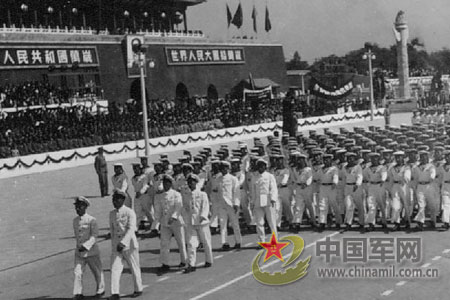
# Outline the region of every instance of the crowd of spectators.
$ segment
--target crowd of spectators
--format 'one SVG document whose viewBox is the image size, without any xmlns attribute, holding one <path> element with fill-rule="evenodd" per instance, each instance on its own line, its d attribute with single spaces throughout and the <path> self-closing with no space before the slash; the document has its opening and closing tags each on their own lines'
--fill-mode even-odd
<svg viewBox="0 0 450 300">
<path fill-rule="evenodd" d="M 28 81 L 18 84 L 8 84 L 0 87 L 0 108 L 21 107 L 44 105 L 66 103 L 69 101 L 69 90 L 60 87 L 56 87 L 47 81 Z"/>
<path fill-rule="evenodd" d="M 60 107 L 54 108 L 30 109 L 9 113 L 1 112 L 0 117 L 0 158 L 41 153 L 128 141 L 143 139 L 141 103 L 134 101 L 123 104 L 111 103 L 107 111 L 95 113 L 84 106 Z M 150 138 L 240 126 L 249 125 L 282 120 L 283 111 L 281 99 L 265 100 L 253 103 L 247 103 L 237 99 L 220 99 L 216 101 L 207 102 L 185 101 L 185 105 L 174 105 L 174 101 L 153 101 L 148 110 L 149 128 L 149 134 Z M 307 105 L 305 101 L 298 100 L 293 102 L 294 112 L 298 113 L 297 117 L 304 117 L 336 112 L 329 109 L 325 111 L 326 103 L 315 103 L 315 106 Z"/>
</svg>

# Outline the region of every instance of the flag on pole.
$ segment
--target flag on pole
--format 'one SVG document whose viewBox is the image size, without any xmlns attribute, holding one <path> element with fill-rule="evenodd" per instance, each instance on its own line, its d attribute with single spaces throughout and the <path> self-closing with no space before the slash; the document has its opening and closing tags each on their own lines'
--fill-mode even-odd
<svg viewBox="0 0 450 300">
<path fill-rule="evenodd" d="M 270 20 L 268 7 L 266 5 L 265 20 L 265 31 L 268 32 L 272 29 L 271 22 Z"/>
<path fill-rule="evenodd" d="M 255 90 L 255 83 L 251 72 L 249 72 L 249 82 L 251 86 L 252 90 Z"/>
<path fill-rule="evenodd" d="M 233 24 L 239 29 L 242 26 L 243 22 L 243 13 L 241 3 L 239 3 L 239 5 L 231 22 Z"/>
<path fill-rule="evenodd" d="M 253 5 L 252 17 L 253 21 L 253 26 L 254 32 L 257 32 L 257 20 L 256 22 L 257 17 L 257 13 L 255 5 Z"/>
<path fill-rule="evenodd" d="M 227 23 L 229 28 L 231 23 L 231 22 L 233 18 L 232 15 L 232 14 L 228 5 L 229 4 L 226 4 L 227 16 Z"/>
</svg>

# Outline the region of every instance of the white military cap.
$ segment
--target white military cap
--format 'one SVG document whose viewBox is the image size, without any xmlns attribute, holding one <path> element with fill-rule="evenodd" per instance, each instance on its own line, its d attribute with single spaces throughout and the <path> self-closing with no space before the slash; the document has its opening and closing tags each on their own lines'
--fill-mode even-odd
<svg viewBox="0 0 450 300">
<path fill-rule="evenodd" d="M 82 196 L 79 196 L 75 198 L 75 200 L 74 205 L 75 205 L 83 203 L 87 205 L 88 206 L 90 206 L 90 202 L 89 201 L 86 197 Z"/>
</svg>

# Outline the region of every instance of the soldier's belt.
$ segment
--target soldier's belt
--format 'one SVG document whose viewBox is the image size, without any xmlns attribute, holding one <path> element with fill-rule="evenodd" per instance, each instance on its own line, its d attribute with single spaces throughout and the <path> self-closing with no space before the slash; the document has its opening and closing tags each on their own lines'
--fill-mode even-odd
<svg viewBox="0 0 450 300">
<path fill-rule="evenodd" d="M 444 183 L 450 184 L 450 181 L 444 181 Z"/>
<path fill-rule="evenodd" d="M 321 183 L 321 185 L 326 186 L 330 186 L 334 184 L 332 183 Z"/>
<path fill-rule="evenodd" d="M 376 181 L 378 182 L 370 182 L 370 184 L 379 185 L 377 184 L 381 184 L 384 182 L 380 181 Z"/>
<path fill-rule="evenodd" d="M 422 185 L 426 185 L 431 183 L 432 182 L 424 181 L 422 182 L 418 182 L 418 184 Z"/>
<path fill-rule="evenodd" d="M 356 185 L 356 181 L 355 183 L 346 183 L 346 185 L 352 185 L 350 186 Z"/>
</svg>

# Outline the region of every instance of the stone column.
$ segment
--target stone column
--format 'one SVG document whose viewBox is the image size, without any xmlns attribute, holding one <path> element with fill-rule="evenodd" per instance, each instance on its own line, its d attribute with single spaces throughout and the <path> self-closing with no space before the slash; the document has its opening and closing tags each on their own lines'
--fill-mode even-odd
<svg viewBox="0 0 450 300">
<path fill-rule="evenodd" d="M 407 42 L 409 34 L 408 29 L 407 23 L 403 11 L 399 11 L 396 18 L 394 25 L 394 35 L 396 40 L 397 46 L 397 72 L 399 80 L 399 97 L 405 99 L 410 98 L 409 73 L 408 57 L 407 46 Z"/>
</svg>

